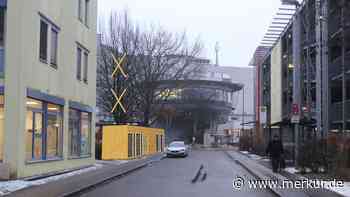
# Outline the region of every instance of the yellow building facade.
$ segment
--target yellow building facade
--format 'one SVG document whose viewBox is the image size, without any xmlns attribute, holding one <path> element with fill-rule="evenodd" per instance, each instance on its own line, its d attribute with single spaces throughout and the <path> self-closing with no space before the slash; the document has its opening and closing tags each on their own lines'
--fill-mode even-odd
<svg viewBox="0 0 350 197">
<path fill-rule="evenodd" d="M 108 125 L 102 127 L 102 160 L 126 160 L 139 158 L 145 156 L 154 154 L 159 153 L 164 151 L 164 141 L 165 143 L 164 131 L 163 129 L 151 128 L 137 126 L 121 125 Z"/>
<path fill-rule="evenodd" d="M 57 0 L 0 0 L 0 162 L 0 170 L 10 169 L 11 178 L 24 177 L 41 174 L 88 165 L 94 163 L 95 110 L 96 100 L 96 34 L 97 0 L 71 0 L 67 1 Z"/>
</svg>

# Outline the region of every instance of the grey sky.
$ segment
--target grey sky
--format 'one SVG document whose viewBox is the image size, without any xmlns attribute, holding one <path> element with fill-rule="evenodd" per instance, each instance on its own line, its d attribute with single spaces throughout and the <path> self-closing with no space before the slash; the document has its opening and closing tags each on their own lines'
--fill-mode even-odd
<svg viewBox="0 0 350 197">
<path fill-rule="evenodd" d="M 204 56 L 210 58 L 213 62 L 215 59 L 214 47 L 217 40 L 220 44 L 220 65 L 227 66 L 247 66 L 255 49 L 261 40 L 273 16 L 277 11 L 280 4 L 280 0 L 206 0 L 110 0 L 99 0 L 99 16 L 107 17 L 111 11 L 120 11 L 128 9 L 132 17 L 140 23 L 153 23 L 162 25 L 171 31 L 180 32 L 186 30 L 191 37 L 199 35 L 206 47 Z"/>
</svg>

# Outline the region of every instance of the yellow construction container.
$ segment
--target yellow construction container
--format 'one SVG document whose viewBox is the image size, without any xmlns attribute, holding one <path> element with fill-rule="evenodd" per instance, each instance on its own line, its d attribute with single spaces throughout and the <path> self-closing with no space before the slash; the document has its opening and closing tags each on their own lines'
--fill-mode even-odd
<svg viewBox="0 0 350 197">
<path fill-rule="evenodd" d="M 164 129 L 142 127 L 138 126 L 122 125 L 107 125 L 102 127 L 102 160 L 126 160 L 138 158 L 148 155 L 163 152 L 165 139 L 164 133 Z"/>
</svg>

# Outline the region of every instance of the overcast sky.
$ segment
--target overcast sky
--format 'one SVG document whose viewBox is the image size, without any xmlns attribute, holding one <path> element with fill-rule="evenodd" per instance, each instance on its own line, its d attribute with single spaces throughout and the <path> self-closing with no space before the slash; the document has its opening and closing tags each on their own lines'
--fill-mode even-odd
<svg viewBox="0 0 350 197">
<path fill-rule="evenodd" d="M 280 0 L 187 0 L 98 0 L 99 4 L 99 17 L 107 17 L 111 11 L 121 11 L 128 9 L 132 17 L 138 22 L 142 24 L 150 23 L 159 24 L 171 31 L 178 32 L 187 31 L 192 38 L 199 36 L 204 43 L 205 47 L 205 51 L 204 56 L 215 62 L 215 52 L 214 47 L 216 42 L 220 42 L 220 53 L 219 57 L 220 65 L 225 66 L 247 66 L 256 47 L 262 39 L 273 16 L 277 11 L 280 4 Z"/>
</svg>

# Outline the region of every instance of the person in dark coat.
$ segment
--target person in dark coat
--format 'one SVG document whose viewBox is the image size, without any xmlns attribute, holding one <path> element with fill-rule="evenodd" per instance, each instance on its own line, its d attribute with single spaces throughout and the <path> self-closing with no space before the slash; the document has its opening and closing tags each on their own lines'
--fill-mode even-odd
<svg viewBox="0 0 350 197">
<path fill-rule="evenodd" d="M 277 135 L 274 135 L 273 140 L 269 142 L 268 146 L 266 150 L 266 154 L 270 156 L 271 157 L 273 172 L 277 172 L 279 167 L 280 167 L 281 157 L 282 159 L 282 154 L 284 153 L 283 146 L 281 141 Z"/>
</svg>

